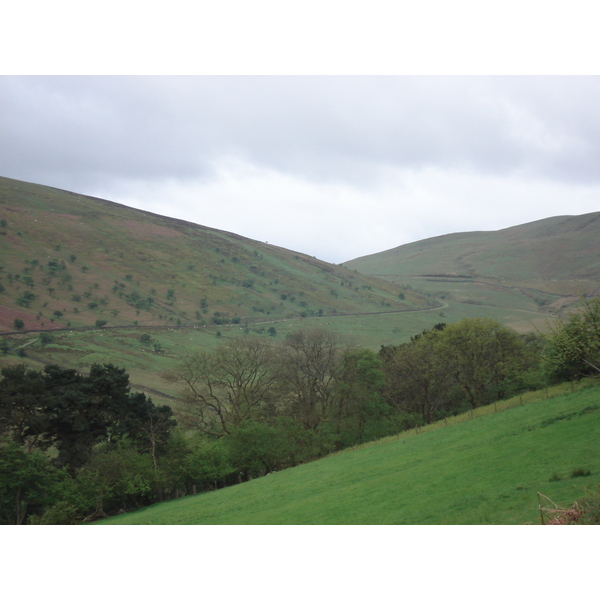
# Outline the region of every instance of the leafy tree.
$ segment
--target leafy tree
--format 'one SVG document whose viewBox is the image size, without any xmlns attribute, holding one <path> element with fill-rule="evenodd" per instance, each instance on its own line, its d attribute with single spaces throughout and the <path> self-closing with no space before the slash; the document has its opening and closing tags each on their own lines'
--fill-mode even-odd
<svg viewBox="0 0 600 600">
<path fill-rule="evenodd" d="M 199 485 L 201 489 L 217 488 L 219 483 L 223 481 L 236 470 L 231 461 L 229 449 L 225 445 L 222 439 L 212 439 L 198 435 L 192 440 L 190 452 L 186 455 L 182 465 L 189 486 Z"/>
<path fill-rule="evenodd" d="M 38 297 L 30 291 L 26 290 L 21 295 L 16 301 L 16 305 L 22 306 L 28 308 L 33 301 Z"/>
<path fill-rule="evenodd" d="M 45 346 L 53 341 L 53 336 L 45 332 L 42 332 L 39 337 L 40 343 L 44 346 Z"/>
<path fill-rule="evenodd" d="M 258 477 L 279 469 L 289 466 L 290 448 L 294 443 L 282 431 L 275 427 L 266 423 L 252 422 L 246 422 L 231 432 L 233 433 L 225 439 L 230 455 L 230 459 L 237 471 L 241 472 L 241 479 L 246 480 L 254 477 Z"/>
<path fill-rule="evenodd" d="M 512 389 L 520 374 L 530 366 L 529 357 L 523 342 L 515 332 L 492 319 L 466 318 L 457 323 L 449 325 L 437 336 L 436 350 L 443 359 L 443 363 L 455 384 L 461 389 L 472 408 L 499 399 Z"/>
<path fill-rule="evenodd" d="M 13 325 L 15 329 L 20 330 L 22 330 L 25 326 L 24 320 L 16 318 L 18 319 L 14 319 Z"/>
<path fill-rule="evenodd" d="M 548 347 L 545 355 L 552 377 L 557 380 L 581 379 L 583 377 L 600 377 L 600 298 L 589 299 L 584 297 L 580 301 L 576 311 L 570 314 L 567 320 L 560 320 L 556 323 L 550 325 L 550 332 L 546 337 Z"/>
<path fill-rule="evenodd" d="M 140 342 L 145 345 L 149 345 L 152 341 L 152 339 L 150 335 L 146 333 L 144 334 L 142 334 L 139 339 Z"/>
<path fill-rule="evenodd" d="M 342 354 L 340 368 L 337 375 L 337 386 L 336 390 L 337 402 L 335 415 L 338 425 L 338 431 L 342 436 L 342 445 L 346 446 L 362 442 L 377 436 L 380 431 L 383 436 L 387 429 L 385 421 L 390 409 L 383 396 L 384 386 L 384 377 L 380 360 L 373 351 L 366 349 L 348 350 Z"/>
<path fill-rule="evenodd" d="M 7 433 L 13 441 L 20 445 L 27 444 L 29 454 L 36 447 L 44 449 L 51 445 L 42 442 L 42 438 L 47 426 L 47 419 L 44 410 L 46 387 L 43 374 L 33 370 L 27 370 L 24 364 L 1 368 L 2 378 L 0 385 L 0 433 Z"/>
<path fill-rule="evenodd" d="M 95 487 L 96 501 L 95 512 L 97 516 L 106 516 L 106 513 L 121 509 L 126 510 L 131 507 L 138 508 L 153 501 L 157 482 L 156 473 L 149 455 L 140 453 L 129 444 L 119 444 L 114 446 L 108 445 L 95 452 L 85 466 L 85 471 L 79 477 L 85 474 Z"/>
<path fill-rule="evenodd" d="M 29 515 L 36 512 L 41 512 L 44 507 L 50 503 L 49 490 L 55 478 L 55 471 L 48 460 L 41 452 L 26 454 L 15 442 L 0 446 L 0 523 L 15 525 L 24 524 Z"/>
<path fill-rule="evenodd" d="M 414 415 L 417 423 L 430 423 L 437 418 L 447 405 L 450 397 L 452 385 L 451 377 L 439 348 L 439 330 L 434 329 L 412 337 L 410 342 L 394 348 L 382 349 L 381 353 L 386 377 L 386 397 L 391 406 L 397 411 Z"/>
</svg>

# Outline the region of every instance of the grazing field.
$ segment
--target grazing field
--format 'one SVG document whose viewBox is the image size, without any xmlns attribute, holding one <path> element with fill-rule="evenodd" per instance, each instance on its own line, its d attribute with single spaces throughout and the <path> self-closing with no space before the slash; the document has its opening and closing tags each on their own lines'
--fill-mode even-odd
<svg viewBox="0 0 600 600">
<path fill-rule="evenodd" d="M 103 524 L 504 524 L 539 524 L 538 492 L 565 507 L 600 485 L 600 386 L 587 386 L 570 393 L 564 386 L 507 401 L 475 411 L 471 420 L 467 415 L 434 425 L 418 434 L 413 431 L 229 488 L 167 502 L 99 522 Z"/>
</svg>

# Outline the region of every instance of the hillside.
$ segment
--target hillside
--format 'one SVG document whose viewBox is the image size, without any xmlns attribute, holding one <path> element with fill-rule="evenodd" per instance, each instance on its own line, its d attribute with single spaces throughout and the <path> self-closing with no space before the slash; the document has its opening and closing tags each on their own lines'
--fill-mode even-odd
<svg viewBox="0 0 600 600">
<path fill-rule="evenodd" d="M 538 491 L 565 508 L 597 486 L 600 480 L 600 458 L 597 451 L 597 433 L 600 426 L 600 407 L 597 387 L 587 387 L 569 394 L 565 388 L 552 390 L 549 399 L 542 391 L 479 409 L 471 421 L 465 415 L 431 426 L 418 436 L 413 430 L 399 436 L 346 451 L 319 460 L 224 489 L 157 504 L 141 510 L 98 522 L 104 524 L 510 524 L 539 523 Z"/>
<path fill-rule="evenodd" d="M 197 325 L 217 319 L 257 320 L 263 316 L 286 318 L 388 310 L 404 310 L 424 307 L 427 303 L 421 295 L 407 292 L 402 300 L 398 286 L 360 275 L 305 255 L 222 231 L 125 207 L 111 202 L 37 185 L 1 178 L 0 183 L 0 218 L 3 224 L 0 239 L 2 294 L 1 328 L 5 331 L 11 330 L 17 311 L 25 323 L 26 329 L 94 326 L 96 319 L 105 319 L 109 325 Z"/>
<path fill-rule="evenodd" d="M 0 333 L 4 347 L 11 351 L 2 361 L 18 360 L 38 365 L 49 362 L 84 370 L 94 362 L 114 362 L 127 368 L 135 384 L 168 393 L 157 376 L 192 348 L 215 346 L 220 336 L 249 334 L 281 336 L 309 321 L 336 328 L 344 335 L 354 330 L 356 321 L 365 318 L 365 334 L 360 340 L 375 347 L 396 339 L 394 316 L 425 310 L 425 323 L 435 322 L 435 314 L 426 312 L 441 304 L 415 291 L 292 251 L 219 230 L 134 209 L 105 200 L 0 177 Z M 41 339 L 38 332 L 49 332 L 53 337 Z M 142 345 L 139 338 L 146 332 L 150 338 Z M 15 320 L 22 321 L 22 330 L 15 329 Z"/>
<path fill-rule="evenodd" d="M 428 291 L 435 297 L 449 304 L 447 311 L 450 315 L 453 310 L 487 311 L 495 312 L 507 324 L 525 330 L 540 322 L 535 313 L 546 317 L 567 307 L 583 293 L 596 295 L 600 290 L 600 212 L 577 216 L 558 216 L 497 231 L 458 233 L 431 238 L 346 262 L 345 266 L 363 273 Z"/>
</svg>

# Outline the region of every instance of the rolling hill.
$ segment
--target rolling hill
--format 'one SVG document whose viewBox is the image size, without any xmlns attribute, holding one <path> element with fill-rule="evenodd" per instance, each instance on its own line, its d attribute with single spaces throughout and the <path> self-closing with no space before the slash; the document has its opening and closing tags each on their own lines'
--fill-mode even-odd
<svg viewBox="0 0 600 600">
<path fill-rule="evenodd" d="M 506 324 L 523 331 L 531 330 L 533 325 L 540 325 L 543 319 L 568 307 L 583 293 L 594 295 L 600 293 L 600 212 L 576 216 L 558 216 L 493 232 L 457 233 L 431 238 L 346 262 L 345 266 L 356 271 L 424 290 L 448 304 L 445 310 L 450 316 L 455 311 L 463 311 L 496 313 Z"/>
</svg>

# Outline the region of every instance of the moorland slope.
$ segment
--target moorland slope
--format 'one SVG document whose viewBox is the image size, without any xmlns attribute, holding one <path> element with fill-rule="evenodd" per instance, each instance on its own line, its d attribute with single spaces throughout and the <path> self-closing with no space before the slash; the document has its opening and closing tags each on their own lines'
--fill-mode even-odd
<svg viewBox="0 0 600 600">
<path fill-rule="evenodd" d="M 0 331 L 13 330 L 14 318 L 22 318 L 26 329 L 46 330 L 92 326 L 100 319 L 106 321 L 106 326 L 145 325 L 149 326 L 222 324 L 231 320 L 256 321 L 267 316 L 276 319 L 426 308 L 429 300 L 394 284 L 352 272 L 309 256 L 226 232 L 130 208 L 107 201 L 43 186 L 0 178 L 0 276 L 3 287 L 0 297 Z"/>
</svg>

